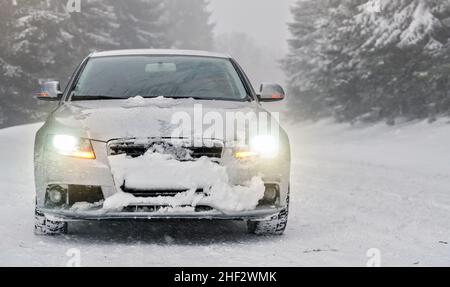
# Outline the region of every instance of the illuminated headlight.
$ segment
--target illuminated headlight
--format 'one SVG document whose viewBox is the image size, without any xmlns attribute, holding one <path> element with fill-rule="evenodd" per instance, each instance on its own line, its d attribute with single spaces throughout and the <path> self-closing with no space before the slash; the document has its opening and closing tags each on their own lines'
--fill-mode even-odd
<svg viewBox="0 0 450 287">
<path fill-rule="evenodd" d="M 53 147 L 58 153 L 62 155 L 80 158 L 89 159 L 96 159 L 90 140 L 76 137 L 68 135 L 55 135 L 52 139 L 52 143 Z"/>
<path fill-rule="evenodd" d="M 267 159 L 275 158 L 278 154 L 279 150 L 279 145 L 278 140 L 274 137 L 270 135 L 258 135 L 250 140 L 249 150 L 241 150 L 236 152 L 235 155 L 237 158 L 241 159 L 253 157 L 259 157 Z"/>
</svg>

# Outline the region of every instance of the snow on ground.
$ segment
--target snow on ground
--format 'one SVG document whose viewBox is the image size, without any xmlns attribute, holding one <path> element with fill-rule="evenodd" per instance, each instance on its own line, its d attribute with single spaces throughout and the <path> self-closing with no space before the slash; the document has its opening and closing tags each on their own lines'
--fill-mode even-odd
<svg viewBox="0 0 450 287">
<path fill-rule="evenodd" d="M 450 266 L 450 126 L 445 119 L 431 125 L 424 122 L 411 123 L 390 127 L 381 124 L 362 128 L 324 122 L 302 125 L 288 128 L 293 149 L 293 164 L 290 221 L 285 235 L 281 237 L 260 237 L 248 235 L 243 222 L 201 221 L 112 222 L 77 223 L 70 225 L 70 235 L 59 237 L 34 236 L 33 231 L 33 179 L 32 152 L 34 133 L 40 125 L 21 126 L 0 131 L 0 250 L 0 266 L 65 266 L 69 258 L 65 253 L 72 248 L 80 249 L 82 266 L 275 266 L 365 266 L 368 259 L 366 253 L 369 248 L 378 248 L 381 253 L 381 264 L 385 266 Z"/>
</svg>

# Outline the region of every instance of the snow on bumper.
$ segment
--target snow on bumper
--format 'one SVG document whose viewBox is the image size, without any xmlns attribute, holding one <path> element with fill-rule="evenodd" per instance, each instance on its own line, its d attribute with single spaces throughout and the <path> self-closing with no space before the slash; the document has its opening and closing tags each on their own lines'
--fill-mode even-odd
<svg viewBox="0 0 450 287">
<path fill-rule="evenodd" d="M 130 158 L 125 155 L 110 156 L 109 160 L 116 185 L 116 189 L 121 191 L 106 199 L 103 205 L 103 209 L 115 211 L 128 206 L 139 205 L 155 205 L 175 207 L 180 206 L 193 206 L 202 205 L 211 207 L 225 212 L 253 210 L 258 204 L 259 200 L 263 198 L 265 190 L 264 182 L 260 176 L 255 176 L 243 185 L 233 185 L 229 179 L 226 167 L 214 162 L 211 158 L 203 157 L 195 161 L 180 161 L 167 154 L 153 153 L 149 152 L 137 158 Z M 164 189 L 169 190 L 184 189 L 189 191 L 177 194 L 173 197 L 154 197 L 140 198 L 121 190 L 125 187 L 134 189 L 145 190 Z M 202 190 L 201 194 L 196 192 Z"/>
</svg>

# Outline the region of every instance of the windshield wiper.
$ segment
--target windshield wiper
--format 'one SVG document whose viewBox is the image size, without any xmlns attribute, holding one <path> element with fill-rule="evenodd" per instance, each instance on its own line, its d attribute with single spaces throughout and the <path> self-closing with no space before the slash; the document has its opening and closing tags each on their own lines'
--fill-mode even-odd
<svg viewBox="0 0 450 287">
<path fill-rule="evenodd" d="M 117 97 L 102 95 L 73 95 L 71 99 L 72 100 L 114 100 L 127 99 L 122 97 Z"/>
</svg>

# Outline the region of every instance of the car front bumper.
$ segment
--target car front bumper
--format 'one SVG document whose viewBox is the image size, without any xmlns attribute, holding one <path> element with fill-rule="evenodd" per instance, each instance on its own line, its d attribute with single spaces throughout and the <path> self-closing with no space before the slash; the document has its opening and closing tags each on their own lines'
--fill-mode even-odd
<svg viewBox="0 0 450 287">
<path fill-rule="evenodd" d="M 266 220 L 278 215 L 284 208 L 278 207 L 274 207 L 272 208 L 264 207 L 249 211 L 229 212 L 224 212 L 216 210 L 195 212 L 193 211 L 188 212 L 184 211 L 180 212 L 175 211 L 165 212 L 126 212 L 97 210 L 79 211 L 60 209 L 47 209 L 43 208 L 37 209 L 37 213 L 43 213 L 46 217 L 50 217 L 62 221 L 104 220 L 139 220 L 162 219 L 203 219 L 244 220 Z"/>
<path fill-rule="evenodd" d="M 227 212 L 222 210 L 214 209 L 207 211 L 191 211 L 149 212 L 137 212 L 114 211 L 98 208 L 83 210 L 75 210 L 71 208 L 73 203 L 80 202 L 94 203 L 85 199 L 81 199 L 74 202 L 69 197 L 66 208 L 51 207 L 46 204 L 47 188 L 52 185 L 67 186 L 71 185 L 96 187 L 101 190 L 102 198 L 106 200 L 120 192 L 120 187 L 114 181 L 108 156 L 106 143 L 93 141 L 92 144 L 97 157 L 95 160 L 87 160 L 68 157 L 52 153 L 45 152 L 36 165 L 36 211 L 66 221 L 89 220 L 106 220 L 123 219 L 127 220 L 140 219 L 203 219 L 256 220 L 263 220 L 276 215 L 286 207 L 289 188 L 289 161 L 278 160 L 256 164 L 241 164 L 228 166 L 228 175 L 233 185 L 241 185 L 256 175 L 263 174 L 262 180 L 266 183 L 279 185 L 279 195 L 276 205 L 259 205 L 254 210 Z"/>
</svg>

